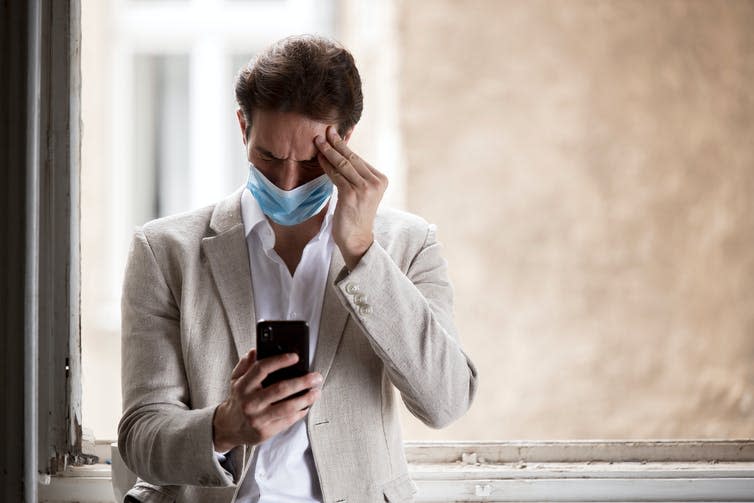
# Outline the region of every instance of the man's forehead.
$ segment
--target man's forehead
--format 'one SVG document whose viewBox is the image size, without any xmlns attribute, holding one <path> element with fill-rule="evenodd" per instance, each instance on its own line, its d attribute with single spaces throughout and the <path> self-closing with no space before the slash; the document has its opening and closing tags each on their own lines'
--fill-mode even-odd
<svg viewBox="0 0 754 503">
<path fill-rule="evenodd" d="M 325 135 L 328 124 L 314 120 L 299 114 L 289 112 L 255 111 L 252 116 L 251 127 L 251 138 L 254 148 L 261 153 L 268 154 L 278 159 L 287 159 L 291 157 L 296 161 L 310 160 L 316 157 L 317 150 L 314 144 L 314 138 L 318 135 Z"/>
<path fill-rule="evenodd" d="M 285 128 L 283 129 L 294 129 L 302 132 L 307 131 L 316 131 L 320 130 L 324 131 L 330 123 L 316 120 L 299 113 L 293 112 L 283 112 L 271 110 L 256 110 L 252 112 L 252 118 L 251 123 L 252 129 L 257 126 L 264 130 Z"/>
</svg>

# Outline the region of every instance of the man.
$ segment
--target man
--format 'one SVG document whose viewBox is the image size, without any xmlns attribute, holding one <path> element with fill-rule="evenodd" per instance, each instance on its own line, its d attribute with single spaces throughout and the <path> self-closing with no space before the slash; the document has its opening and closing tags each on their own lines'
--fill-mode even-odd
<svg viewBox="0 0 754 503">
<path fill-rule="evenodd" d="M 452 293 L 433 227 L 415 215 L 378 208 L 388 179 L 346 146 L 362 111 L 361 81 L 351 55 L 341 45 L 317 36 L 285 38 L 259 55 L 238 77 L 236 85 L 240 129 L 250 165 L 247 185 L 212 207 L 151 222 L 136 232 L 128 260 L 123 297 L 123 416 L 119 425 L 119 449 L 126 464 L 141 478 L 128 495 L 138 501 L 349 502 L 412 501 L 415 488 L 408 475 L 398 420 L 395 387 L 412 413 L 431 427 L 444 427 L 469 408 L 476 388 L 476 370 L 459 345 L 452 317 Z M 255 358 L 255 322 L 262 319 L 301 319 L 310 326 L 310 374 L 263 388 L 260 383 L 269 373 L 295 363 L 295 355 Z M 302 390 L 302 396 L 282 400 Z"/>
</svg>

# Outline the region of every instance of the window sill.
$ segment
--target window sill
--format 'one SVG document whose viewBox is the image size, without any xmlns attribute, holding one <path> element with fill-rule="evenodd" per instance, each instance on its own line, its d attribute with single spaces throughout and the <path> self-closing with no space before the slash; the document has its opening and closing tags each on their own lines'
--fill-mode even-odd
<svg viewBox="0 0 754 503">
<path fill-rule="evenodd" d="M 410 464 L 410 475 L 418 487 L 417 502 L 465 501 L 709 501 L 750 501 L 754 496 L 754 462 L 697 463 L 627 463 L 551 463 L 486 465 Z"/>
<path fill-rule="evenodd" d="M 411 476 L 418 488 L 416 502 L 481 501 L 546 501 L 550 502 L 579 501 L 754 501 L 754 462 L 749 455 L 754 441 L 718 441 L 608 442 L 578 442 L 406 443 L 406 452 Z M 93 503 L 114 501 L 110 465 L 99 464 L 80 467 L 71 467 L 63 474 L 51 478 L 48 485 L 40 485 L 40 501 L 49 503 L 75 501 Z M 692 456 L 708 459 L 701 461 L 682 461 Z M 646 454 L 643 459 L 635 454 Z"/>
<path fill-rule="evenodd" d="M 417 502 L 467 501 L 754 501 L 754 440 L 585 441 L 559 441 L 406 443 L 406 453 L 411 476 L 418 488 Z"/>
</svg>

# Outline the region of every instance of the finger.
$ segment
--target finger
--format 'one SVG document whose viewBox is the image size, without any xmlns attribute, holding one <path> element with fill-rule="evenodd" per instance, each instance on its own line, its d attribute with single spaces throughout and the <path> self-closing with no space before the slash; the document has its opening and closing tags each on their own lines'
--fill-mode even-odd
<svg viewBox="0 0 754 503">
<path fill-rule="evenodd" d="M 298 415 L 302 412 L 307 412 L 310 407 L 321 397 L 321 390 L 316 388 L 299 397 L 287 399 L 269 406 L 263 414 L 269 422 L 284 420 Z"/>
<path fill-rule="evenodd" d="M 255 389 L 260 387 L 263 380 L 271 373 L 275 371 L 295 364 L 298 360 L 298 355 L 294 353 L 283 354 L 272 356 L 255 361 L 251 366 L 246 374 L 243 375 L 238 381 L 242 381 L 240 385 L 240 389 L 244 390 L 244 394 L 249 394 Z"/>
<path fill-rule="evenodd" d="M 348 160 L 344 157 L 328 143 L 324 137 L 318 135 L 315 139 L 315 143 L 320 151 L 326 158 L 333 170 L 341 175 L 351 184 L 356 187 L 362 187 L 366 182 L 364 178 L 358 173 Z"/>
<path fill-rule="evenodd" d="M 310 409 L 306 408 L 302 410 L 298 410 L 294 413 L 288 416 L 273 420 L 269 424 L 269 431 L 271 431 L 273 436 L 278 433 L 287 429 L 294 424 L 305 417 L 308 413 Z"/>
<path fill-rule="evenodd" d="M 366 166 L 374 176 L 382 182 L 386 184 L 387 184 L 388 180 L 388 177 L 382 172 L 372 166 L 368 164 Z"/>
<path fill-rule="evenodd" d="M 250 378 L 249 383 L 252 388 L 260 386 L 267 376 L 278 370 L 294 365 L 298 360 L 298 355 L 295 353 L 284 353 L 286 354 L 270 356 L 256 361 L 249 371 Z"/>
<path fill-rule="evenodd" d="M 320 166 L 336 187 L 342 192 L 354 189 L 353 185 L 340 173 L 334 168 L 323 154 L 320 151 L 317 156 Z"/>
<path fill-rule="evenodd" d="M 236 379 L 240 377 L 247 372 L 250 367 L 256 360 L 256 349 L 251 349 L 249 352 L 242 356 L 242 357 L 236 365 L 233 370 L 231 376 L 231 380 Z"/>
<path fill-rule="evenodd" d="M 284 380 L 267 387 L 262 393 L 261 401 L 265 404 L 271 404 L 282 400 L 303 390 L 314 389 L 318 387 L 322 384 L 322 377 L 319 373 L 313 372 L 304 376 L 296 378 Z"/>
<path fill-rule="evenodd" d="M 317 387 L 299 397 L 292 398 L 281 401 L 274 404 L 262 407 L 249 403 L 244 406 L 244 412 L 248 418 L 253 417 L 251 426 L 260 430 L 264 430 L 268 432 L 273 429 L 272 425 L 285 423 L 289 425 L 292 424 L 305 415 L 310 407 L 321 397 L 321 392 Z M 281 430 L 275 429 L 273 435 Z"/>
<path fill-rule="evenodd" d="M 367 180 L 367 181 L 375 175 L 369 170 L 368 163 L 350 149 L 344 140 L 339 135 L 336 128 L 332 126 L 328 126 L 326 133 L 327 140 L 332 147 L 344 158 L 352 165 L 359 175 Z"/>
</svg>

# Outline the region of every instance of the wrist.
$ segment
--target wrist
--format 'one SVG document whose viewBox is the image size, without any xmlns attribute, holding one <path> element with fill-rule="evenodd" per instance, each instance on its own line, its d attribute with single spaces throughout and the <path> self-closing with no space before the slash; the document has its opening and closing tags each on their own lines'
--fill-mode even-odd
<svg viewBox="0 0 754 503">
<path fill-rule="evenodd" d="M 354 270 L 360 261 L 363 256 L 366 252 L 366 250 L 358 253 L 342 252 L 344 260 L 346 266 L 349 272 Z"/>
<path fill-rule="evenodd" d="M 373 243 L 373 239 L 371 239 L 367 242 L 363 242 L 354 244 L 339 246 L 342 255 L 347 268 L 350 272 L 357 266 L 361 259 L 366 253 Z"/>
<path fill-rule="evenodd" d="M 212 432 L 213 444 L 215 452 L 222 453 L 229 451 L 237 445 L 233 442 L 225 426 L 225 420 L 228 402 L 221 402 L 215 409 L 212 424 Z"/>
</svg>

